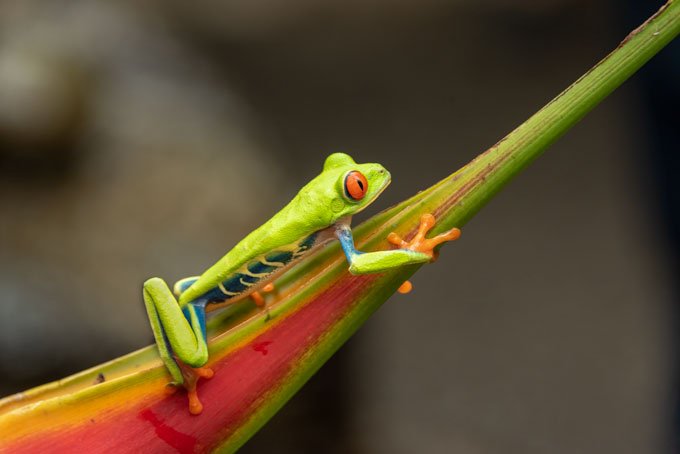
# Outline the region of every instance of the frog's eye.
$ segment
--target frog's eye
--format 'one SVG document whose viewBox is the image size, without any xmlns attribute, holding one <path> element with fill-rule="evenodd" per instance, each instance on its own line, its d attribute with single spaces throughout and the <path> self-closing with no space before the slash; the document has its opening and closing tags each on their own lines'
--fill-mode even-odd
<svg viewBox="0 0 680 454">
<path fill-rule="evenodd" d="M 365 176 L 360 172 L 355 170 L 348 173 L 345 178 L 344 187 L 346 195 L 351 199 L 355 201 L 361 200 L 366 194 L 368 189 L 368 182 Z"/>
</svg>

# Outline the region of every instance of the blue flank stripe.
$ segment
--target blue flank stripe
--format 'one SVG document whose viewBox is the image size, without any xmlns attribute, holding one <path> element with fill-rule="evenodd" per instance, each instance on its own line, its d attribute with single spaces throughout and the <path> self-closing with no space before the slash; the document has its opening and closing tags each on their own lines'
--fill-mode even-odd
<svg viewBox="0 0 680 454">
<path fill-rule="evenodd" d="M 241 283 L 240 279 L 245 276 L 239 273 L 237 273 L 231 277 L 223 282 L 224 288 L 229 292 L 240 294 L 249 288 L 249 287 Z"/>
<path fill-rule="evenodd" d="M 312 248 L 318 235 L 314 233 L 300 242 L 296 251 L 273 251 L 264 256 L 265 261 L 271 263 L 280 263 L 284 266 L 291 262 L 295 255 L 308 250 Z M 248 290 L 250 286 L 243 284 L 241 281 L 254 285 L 267 276 L 256 277 L 240 273 L 236 273 L 226 279 L 222 284 L 225 290 L 238 295 Z M 268 265 L 259 260 L 249 263 L 247 266 L 248 271 L 254 274 L 270 274 L 277 270 L 280 266 Z M 225 295 L 218 286 L 212 289 L 200 297 L 208 303 L 223 302 L 237 295 Z M 193 282 L 189 282 L 182 286 L 182 291 L 186 290 Z"/>
<path fill-rule="evenodd" d="M 313 246 L 318 235 L 318 233 L 315 233 L 309 236 L 300 243 L 298 247 L 299 247 L 298 252 L 303 251 L 305 251 L 309 249 Z"/>
<path fill-rule="evenodd" d="M 182 311 L 186 319 L 191 323 L 191 316 L 192 312 L 196 314 L 204 341 L 207 337 L 206 329 L 205 312 L 205 300 L 201 300 L 200 302 L 196 303 L 192 303 L 185 306 Z"/>
<path fill-rule="evenodd" d="M 185 281 L 179 286 L 180 292 L 181 293 L 185 291 L 194 283 L 199 279 L 197 278 L 193 279 L 188 279 Z"/>
<path fill-rule="evenodd" d="M 276 270 L 278 267 L 266 265 L 259 261 L 249 263 L 248 267 L 248 271 L 255 274 L 260 274 L 265 273 L 269 274 Z"/>
<path fill-rule="evenodd" d="M 261 278 L 259 277 L 252 276 L 245 274 L 240 274 L 240 273 L 236 276 L 240 276 L 243 281 L 252 284 L 254 284 L 261 280 Z"/>
<path fill-rule="evenodd" d="M 224 294 L 219 287 L 215 287 L 201 296 L 200 298 L 205 298 L 208 303 L 218 302 L 222 302 L 232 297 Z"/>
<path fill-rule="evenodd" d="M 288 263 L 292 260 L 293 256 L 293 252 L 289 251 L 276 251 L 271 253 L 270 253 L 265 256 L 265 260 L 268 262 L 276 262 L 283 263 L 284 265 Z"/>
</svg>

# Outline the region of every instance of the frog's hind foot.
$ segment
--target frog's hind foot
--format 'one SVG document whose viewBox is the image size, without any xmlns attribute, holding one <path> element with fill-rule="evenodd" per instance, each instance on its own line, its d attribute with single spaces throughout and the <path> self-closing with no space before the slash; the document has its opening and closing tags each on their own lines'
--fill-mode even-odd
<svg viewBox="0 0 680 454">
<path fill-rule="evenodd" d="M 273 283 L 268 283 L 260 289 L 262 290 L 252 292 L 250 295 L 256 305 L 261 308 L 266 308 L 266 303 L 262 294 L 265 293 L 269 293 L 274 292 L 275 288 Z"/>
<path fill-rule="evenodd" d="M 203 410 L 203 406 L 198 396 L 197 390 L 197 386 L 199 378 L 209 379 L 214 376 L 214 372 L 211 368 L 203 367 L 193 368 L 178 360 L 177 363 L 179 365 L 184 381 L 181 385 L 171 385 L 168 389 L 168 393 L 174 393 L 177 389 L 180 386 L 186 389 L 189 401 L 189 412 L 193 415 L 197 415 L 201 414 Z"/>
<path fill-rule="evenodd" d="M 257 306 L 266 313 L 266 320 L 269 320 L 271 317 L 266 303 L 262 294 L 265 293 L 270 293 L 274 291 L 275 287 L 273 283 L 268 283 L 258 291 L 252 292 L 250 296 L 255 304 Z"/>
</svg>

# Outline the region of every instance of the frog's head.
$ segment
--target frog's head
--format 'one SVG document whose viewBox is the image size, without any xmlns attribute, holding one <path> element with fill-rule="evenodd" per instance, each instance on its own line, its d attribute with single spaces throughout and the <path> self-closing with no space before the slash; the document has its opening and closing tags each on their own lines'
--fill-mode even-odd
<svg viewBox="0 0 680 454">
<path fill-rule="evenodd" d="M 391 181 L 390 173 L 381 165 L 376 163 L 357 164 L 349 155 L 342 153 L 333 153 L 325 161 L 322 173 L 314 180 L 318 181 L 316 194 L 324 203 L 330 215 L 332 223 L 343 217 L 354 215 L 372 203 Z"/>
</svg>

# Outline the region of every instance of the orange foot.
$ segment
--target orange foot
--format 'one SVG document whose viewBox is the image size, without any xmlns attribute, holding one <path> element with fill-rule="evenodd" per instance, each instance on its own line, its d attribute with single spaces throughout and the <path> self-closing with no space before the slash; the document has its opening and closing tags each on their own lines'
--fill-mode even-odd
<svg viewBox="0 0 680 454">
<path fill-rule="evenodd" d="M 261 291 L 256 291 L 251 294 L 252 299 L 257 306 L 261 308 L 265 308 L 266 304 L 262 295 L 262 293 L 268 293 L 273 292 L 275 288 L 273 283 L 269 283 L 263 287 L 262 287 Z"/>
<path fill-rule="evenodd" d="M 430 229 L 435 225 L 435 217 L 430 214 L 426 214 L 421 217 L 421 222 L 417 233 L 413 239 L 409 242 L 405 241 L 397 233 L 393 232 L 388 235 L 387 240 L 398 247 L 424 253 L 430 255 L 432 260 L 436 259 L 436 255 L 434 248 L 438 245 L 445 242 L 455 240 L 460 237 L 461 231 L 457 228 L 453 228 L 447 232 L 436 236 L 430 239 L 426 239 L 425 236 Z M 398 293 L 405 294 L 410 292 L 413 287 L 410 281 L 406 280 L 398 289 Z"/>
<path fill-rule="evenodd" d="M 424 253 L 430 256 L 432 260 L 436 259 L 437 254 L 434 250 L 435 247 L 442 243 L 455 240 L 459 238 L 461 233 L 460 229 L 454 228 L 446 232 L 429 239 L 425 237 L 428 231 L 434 227 L 435 223 L 435 217 L 430 214 L 424 214 L 421 218 L 420 226 L 416 235 L 410 242 L 405 241 L 397 233 L 393 232 L 388 235 L 387 240 L 400 248 Z"/>
<path fill-rule="evenodd" d="M 187 392 L 189 400 L 189 410 L 192 415 L 199 415 L 203 410 L 203 406 L 198 397 L 197 390 L 197 385 L 199 378 L 211 379 L 214 375 L 214 371 L 207 367 L 192 368 L 176 358 L 176 361 L 182 373 L 184 379 L 184 383 L 181 386 L 185 388 Z M 173 393 L 177 390 L 178 386 L 173 386 L 169 389 L 169 393 Z"/>
</svg>

